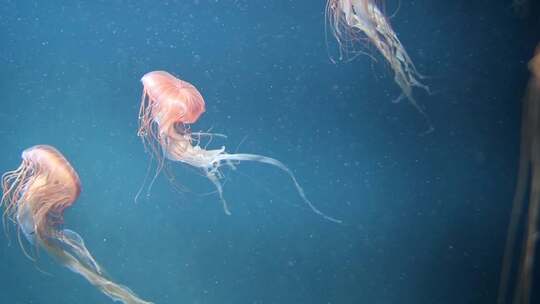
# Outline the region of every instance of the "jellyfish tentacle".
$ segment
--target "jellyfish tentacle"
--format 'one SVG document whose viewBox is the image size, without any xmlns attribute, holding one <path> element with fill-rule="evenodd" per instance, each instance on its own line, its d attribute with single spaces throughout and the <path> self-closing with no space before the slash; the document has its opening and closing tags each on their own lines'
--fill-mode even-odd
<svg viewBox="0 0 540 304">
<path fill-rule="evenodd" d="M 58 240 L 68 249 L 76 255 L 79 259 L 83 260 L 85 265 L 89 265 L 95 272 L 99 274 L 103 274 L 103 271 L 99 265 L 89 251 L 86 246 L 84 241 L 80 235 L 73 231 L 68 229 L 63 229 L 59 234 Z"/>
<path fill-rule="evenodd" d="M 312 211 L 326 219 L 332 222 L 338 223 L 342 223 L 342 220 L 337 219 L 327 215 L 314 206 L 314 205 L 307 197 L 303 189 L 297 180 L 295 176 L 291 170 L 279 160 L 270 157 L 254 154 L 250 154 L 240 153 L 234 154 L 222 153 L 217 155 L 213 162 L 221 163 L 222 161 L 226 162 L 237 161 L 249 161 L 263 163 L 271 165 L 276 167 L 287 173 L 291 179 L 297 191 L 301 198 L 309 207 Z M 221 191 L 218 187 L 218 192 L 220 192 L 221 197 Z"/>
<path fill-rule="evenodd" d="M 226 200 L 225 199 L 223 193 L 223 187 L 220 181 L 220 172 L 215 169 L 211 170 L 209 170 L 206 175 L 209 180 L 213 183 L 216 188 L 220 200 L 222 204 L 222 206 L 226 215 L 231 215 L 231 213 Z"/>
</svg>

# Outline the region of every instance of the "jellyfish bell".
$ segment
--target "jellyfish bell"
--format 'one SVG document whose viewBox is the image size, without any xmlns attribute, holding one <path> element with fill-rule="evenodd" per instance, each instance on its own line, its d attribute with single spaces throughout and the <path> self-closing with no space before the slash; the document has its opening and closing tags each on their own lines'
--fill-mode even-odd
<svg viewBox="0 0 540 304">
<path fill-rule="evenodd" d="M 195 132 L 190 132 L 189 125 L 196 122 L 205 109 L 205 102 L 202 96 L 195 86 L 185 81 L 179 79 L 166 72 L 158 71 L 145 74 L 142 78 L 143 90 L 139 119 L 139 126 L 138 135 L 141 137 L 147 151 L 157 159 L 158 167 L 148 189 L 150 188 L 161 170 L 165 167 L 164 163 L 165 159 L 186 164 L 201 170 L 216 188 L 226 214 L 230 214 L 228 206 L 223 195 L 223 188 L 220 180 L 223 176 L 220 170 L 223 166 L 233 167 L 241 161 L 250 161 L 269 164 L 287 172 L 303 201 L 317 214 L 328 220 L 340 223 L 341 221 L 326 215 L 315 207 L 308 199 L 291 170 L 280 161 L 269 157 L 253 154 L 237 153 L 231 154 L 226 152 L 224 146 L 217 149 L 207 149 L 199 145 L 201 137 L 207 137 L 211 139 L 216 136 L 225 137 L 221 134 Z M 174 180 L 169 171 L 165 170 L 170 181 Z M 136 201 L 145 183 L 135 197 Z"/>
<path fill-rule="evenodd" d="M 146 149 L 150 151 L 155 155 L 158 162 L 158 168 L 154 179 L 164 166 L 163 158 L 168 156 L 168 153 L 159 153 L 160 149 L 159 145 L 165 144 L 174 139 L 170 136 L 178 133 L 173 130 L 176 126 L 190 124 L 196 122 L 200 116 L 205 110 L 205 105 L 203 97 L 193 85 L 187 82 L 177 78 L 165 71 L 154 71 L 146 74 L 140 79 L 143 85 L 143 91 L 139 116 L 139 126 L 138 135 L 142 138 Z M 158 125 L 155 129 L 153 124 Z"/>
<path fill-rule="evenodd" d="M 162 129 L 172 127 L 175 122 L 180 121 L 185 124 L 190 124 L 196 122 L 205 109 L 204 99 L 200 93 L 192 84 L 177 78 L 165 71 L 154 71 L 146 74 L 141 78 L 144 88 L 143 99 L 147 98 L 149 102 L 149 106 L 154 107 L 151 118 L 159 124 Z"/>
<path fill-rule="evenodd" d="M 58 150 L 51 146 L 43 145 L 39 145 L 27 149 L 23 151 L 22 155 L 23 163 L 25 159 L 35 173 L 35 178 L 33 183 L 29 184 L 27 191 L 30 195 L 36 195 L 41 193 L 50 194 L 54 191 L 57 199 L 52 198 L 51 201 L 54 201 L 56 211 L 62 212 L 76 201 L 81 192 L 81 184 L 78 174 L 67 160 Z"/>
<path fill-rule="evenodd" d="M 22 151 L 22 164 L 17 170 L 6 173 L 3 177 L 4 194 L 1 200 L 5 207 L 4 218 L 11 217 L 19 222 L 19 227 L 28 239 L 33 242 L 34 233 L 43 241 L 47 241 L 53 231 L 50 227 L 61 223 L 63 211 L 75 201 L 80 193 L 80 184 L 78 176 L 64 157 L 54 148 L 50 146 L 40 145 Z"/>
<path fill-rule="evenodd" d="M 129 289 L 112 281 L 105 276 L 101 268 L 87 249 L 82 238 L 76 232 L 63 228 L 64 221 L 63 217 L 64 211 L 74 203 L 80 195 L 81 187 L 79 176 L 65 157 L 55 147 L 44 145 L 38 145 L 22 151 L 22 164 L 15 170 L 5 173 L 2 177 L 2 188 L 3 192 L 1 204 L 4 208 L 4 224 L 10 221 L 17 225 L 19 240 L 24 253 L 31 258 L 24 248 L 20 235 L 20 231 L 30 243 L 43 249 L 64 266 L 81 275 L 105 294 L 114 300 L 129 304 L 146 304 L 151 303 L 140 299 Z"/>
</svg>

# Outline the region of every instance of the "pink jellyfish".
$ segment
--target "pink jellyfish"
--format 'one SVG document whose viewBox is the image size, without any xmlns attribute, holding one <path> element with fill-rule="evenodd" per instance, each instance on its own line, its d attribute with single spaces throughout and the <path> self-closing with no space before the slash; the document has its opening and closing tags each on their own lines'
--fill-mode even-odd
<svg viewBox="0 0 540 304">
<path fill-rule="evenodd" d="M 2 186 L 3 194 L 1 203 L 5 210 L 3 214 L 5 223 L 9 220 L 17 225 L 18 239 L 24 252 L 30 259 L 34 260 L 25 249 L 20 236 L 21 232 L 32 245 L 41 247 L 63 265 L 72 271 L 81 275 L 102 292 L 114 300 L 127 304 L 152 304 L 137 297 L 131 290 L 108 279 L 101 268 L 87 249 L 81 236 L 69 229 L 62 229 L 64 211 L 72 205 L 78 199 L 81 189 L 81 184 L 77 173 L 63 155 L 53 147 L 44 145 L 38 145 L 25 150 L 22 154 L 22 163 L 18 169 L 5 173 L 2 178 Z"/>
<path fill-rule="evenodd" d="M 164 71 L 153 71 L 144 75 L 141 80 L 144 86 L 139 116 L 139 127 L 138 134 L 141 138 L 147 150 L 155 156 L 158 161 L 158 170 L 155 175 L 162 169 L 165 158 L 174 161 L 184 163 L 202 170 L 206 176 L 215 186 L 226 214 L 230 214 L 228 205 L 223 195 L 222 185 L 220 181 L 222 175 L 219 169 L 226 164 L 233 168 L 235 162 L 250 161 L 265 163 L 279 168 L 288 174 L 302 199 L 314 212 L 331 221 L 341 223 L 341 221 L 326 215 L 315 207 L 307 197 L 290 169 L 278 160 L 265 156 L 241 153 L 230 154 L 225 151 L 225 147 L 210 150 L 200 147 L 198 139 L 202 136 L 210 136 L 214 134 L 202 133 L 194 133 L 189 131 L 188 125 L 196 122 L 205 109 L 205 103 L 203 97 L 193 85 L 185 81 L 179 79 Z"/>
</svg>

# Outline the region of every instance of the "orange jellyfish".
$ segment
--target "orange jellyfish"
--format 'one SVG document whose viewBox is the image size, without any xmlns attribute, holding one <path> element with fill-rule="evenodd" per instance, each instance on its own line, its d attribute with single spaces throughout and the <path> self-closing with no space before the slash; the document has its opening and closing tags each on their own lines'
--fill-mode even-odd
<svg viewBox="0 0 540 304">
<path fill-rule="evenodd" d="M 152 304 L 139 298 L 126 287 L 113 282 L 106 277 L 103 270 L 95 260 L 86 247 L 82 238 L 74 231 L 67 229 L 63 229 L 63 212 L 74 203 L 79 196 L 81 189 L 79 178 L 77 173 L 63 155 L 53 147 L 44 145 L 38 145 L 25 150 L 22 154 L 22 163 L 16 170 L 5 173 L 2 177 L 2 184 L 3 194 L 1 202 L 4 209 L 3 217 L 5 226 L 8 220 L 12 222 L 17 226 L 19 242 L 25 254 L 31 259 L 35 261 L 26 251 L 21 238 L 21 232 L 31 245 L 42 248 L 63 265 L 72 271 L 81 275 L 102 292 L 114 300 L 129 304 Z"/>
<path fill-rule="evenodd" d="M 527 217 L 522 238 L 523 242 L 512 303 L 517 304 L 522 303 L 527 304 L 531 302 L 531 293 L 534 289 L 532 282 L 534 275 L 534 261 L 538 239 L 540 234 L 540 109 L 540 46 L 538 44 L 535 55 L 528 65 L 531 75 L 523 101 L 520 150 L 517 181 L 507 238 L 499 289 L 498 304 L 505 303 L 508 296 L 507 287 L 514 259 L 514 249 L 516 245 L 516 239 L 523 210 L 527 209 Z M 528 200 L 528 206 L 524 205 Z"/>
<path fill-rule="evenodd" d="M 424 110 L 418 103 L 413 96 L 412 91 L 413 87 L 418 87 L 424 89 L 429 93 L 429 88 L 420 82 L 421 77 L 411 59 L 392 28 L 386 16 L 382 13 L 376 0 L 328 0 L 327 2 L 325 15 L 331 31 L 337 40 L 339 45 L 341 54 L 351 52 L 358 41 L 366 39 L 375 46 L 391 67 L 394 73 L 394 80 L 402 90 L 402 94 L 393 102 L 397 102 L 406 97 L 410 102 L 425 119 L 428 124 L 428 129 L 425 133 L 433 131 L 431 122 Z"/>
<path fill-rule="evenodd" d="M 195 123 L 205 110 L 205 103 L 201 94 L 192 84 L 179 79 L 164 71 L 153 71 L 144 75 L 141 80 L 144 86 L 139 116 L 139 127 L 138 134 L 142 139 L 147 151 L 154 155 L 158 161 L 158 168 L 156 176 L 163 167 L 165 159 L 183 163 L 201 169 L 209 180 L 214 184 L 226 214 L 230 214 L 228 205 L 223 195 L 223 189 L 220 180 L 223 176 L 220 170 L 222 166 L 227 165 L 234 168 L 235 164 L 244 161 L 251 161 L 269 164 L 286 172 L 290 177 L 303 201 L 317 214 L 328 220 L 339 223 L 342 221 L 326 215 L 315 207 L 307 197 L 290 169 L 281 162 L 273 158 L 259 155 L 239 153 L 231 154 L 226 152 L 225 147 L 209 150 L 198 145 L 202 136 L 213 136 L 217 134 L 193 132 L 189 131 L 189 124 Z"/>
</svg>

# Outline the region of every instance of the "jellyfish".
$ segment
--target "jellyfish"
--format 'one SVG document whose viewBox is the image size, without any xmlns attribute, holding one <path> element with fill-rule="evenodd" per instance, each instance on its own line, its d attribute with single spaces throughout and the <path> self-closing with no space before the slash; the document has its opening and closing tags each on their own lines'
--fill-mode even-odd
<svg viewBox="0 0 540 304">
<path fill-rule="evenodd" d="M 366 40 L 375 46 L 388 63 L 394 73 L 394 80 L 401 89 L 403 93 L 393 101 L 398 102 L 406 97 L 414 107 L 424 118 L 428 125 L 428 129 L 423 133 L 429 133 L 434 130 L 431 122 L 426 113 L 413 96 L 413 87 L 418 87 L 430 92 L 429 87 L 423 84 L 419 79 L 423 78 L 417 70 L 411 59 L 392 28 L 386 16 L 382 13 L 376 0 L 327 0 L 325 16 L 334 37 L 336 38 L 340 48 L 340 59 L 347 53 L 353 52 L 355 44 L 361 40 Z"/>
<path fill-rule="evenodd" d="M 508 296 L 507 288 L 514 259 L 514 251 L 520 221 L 524 209 L 527 209 L 526 221 L 524 230 L 522 250 L 517 272 L 516 283 L 513 296 L 513 304 L 522 303 L 526 304 L 530 303 L 530 296 L 534 270 L 534 259 L 536 252 L 536 247 L 540 233 L 539 229 L 540 203 L 540 46 L 538 44 L 535 55 L 528 65 L 531 75 L 523 101 L 520 150 L 517 180 L 507 237 L 499 290 L 498 300 L 499 304 L 505 303 Z M 528 207 L 524 206 L 528 200 Z"/>
<path fill-rule="evenodd" d="M 3 193 L 1 203 L 4 208 L 3 217 L 6 233 L 8 228 L 7 223 L 11 222 L 16 225 L 18 240 L 25 255 L 35 262 L 35 258 L 25 249 L 21 233 L 34 249 L 42 248 L 62 265 L 82 276 L 103 293 L 114 300 L 127 304 L 152 304 L 139 298 L 128 288 L 110 280 L 88 250 L 81 236 L 72 230 L 63 229 L 63 212 L 74 203 L 80 194 L 81 188 L 80 181 L 77 173 L 63 155 L 53 147 L 45 145 L 38 145 L 24 150 L 22 154 L 22 163 L 16 170 L 5 173 L 2 177 L 2 187 Z"/>
<path fill-rule="evenodd" d="M 317 209 L 307 197 L 303 189 L 290 169 L 279 160 L 266 156 L 242 153 L 227 153 L 224 146 L 217 149 L 208 149 L 199 145 L 201 137 L 225 136 L 223 135 L 190 131 L 190 124 L 195 123 L 205 110 L 205 102 L 202 96 L 195 86 L 164 71 L 154 71 L 146 74 L 142 77 L 143 91 L 139 115 L 139 124 L 138 135 L 142 140 L 146 150 L 152 154 L 157 159 L 158 165 L 154 179 L 164 167 L 165 160 L 183 163 L 201 170 L 204 174 L 215 186 L 224 210 L 227 215 L 231 214 L 223 193 L 223 187 L 221 181 L 223 175 L 220 170 L 224 165 L 233 168 L 240 162 L 249 161 L 263 163 L 279 168 L 288 174 L 302 200 L 317 214 L 330 221 L 340 223 L 341 221 L 329 216 Z"/>
</svg>

